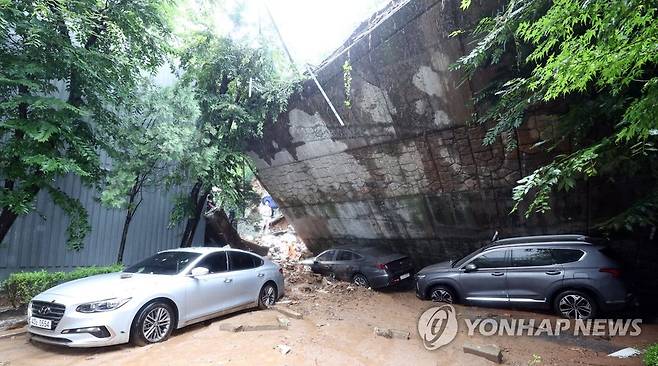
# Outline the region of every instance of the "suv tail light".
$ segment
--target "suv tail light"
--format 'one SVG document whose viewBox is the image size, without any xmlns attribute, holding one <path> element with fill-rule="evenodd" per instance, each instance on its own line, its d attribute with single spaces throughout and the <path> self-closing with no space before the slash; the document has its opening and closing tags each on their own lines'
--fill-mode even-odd
<svg viewBox="0 0 658 366">
<path fill-rule="evenodd" d="M 379 269 L 383 269 L 384 270 L 388 269 L 387 265 L 382 263 L 378 264 L 375 266 Z"/>
<path fill-rule="evenodd" d="M 608 273 L 612 275 L 615 278 L 619 278 L 621 275 L 621 271 L 620 269 L 612 268 L 602 268 L 598 271 L 601 272 Z"/>
</svg>

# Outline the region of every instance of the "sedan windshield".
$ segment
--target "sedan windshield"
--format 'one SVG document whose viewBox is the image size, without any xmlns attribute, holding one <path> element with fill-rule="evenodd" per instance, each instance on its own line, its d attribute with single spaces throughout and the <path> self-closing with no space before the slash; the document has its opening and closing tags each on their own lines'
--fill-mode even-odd
<svg viewBox="0 0 658 366">
<path fill-rule="evenodd" d="M 183 269 L 187 267 L 190 262 L 197 258 L 201 254 L 197 253 L 180 251 L 172 251 L 159 253 L 136 264 L 125 269 L 124 272 L 131 273 L 139 273 L 165 275 L 174 275 L 180 273 Z"/>
</svg>

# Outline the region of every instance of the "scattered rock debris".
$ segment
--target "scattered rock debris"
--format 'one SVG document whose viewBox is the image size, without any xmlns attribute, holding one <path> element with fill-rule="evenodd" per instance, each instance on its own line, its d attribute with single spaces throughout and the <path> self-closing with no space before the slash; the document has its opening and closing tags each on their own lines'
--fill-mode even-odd
<svg viewBox="0 0 658 366">
<path fill-rule="evenodd" d="M 288 328 L 290 324 L 290 320 L 288 318 L 282 317 L 277 317 L 278 322 L 281 327 Z"/>
<path fill-rule="evenodd" d="M 291 347 L 288 346 L 284 344 L 280 344 L 276 346 L 276 349 L 283 355 L 285 355 L 291 352 Z"/>
</svg>

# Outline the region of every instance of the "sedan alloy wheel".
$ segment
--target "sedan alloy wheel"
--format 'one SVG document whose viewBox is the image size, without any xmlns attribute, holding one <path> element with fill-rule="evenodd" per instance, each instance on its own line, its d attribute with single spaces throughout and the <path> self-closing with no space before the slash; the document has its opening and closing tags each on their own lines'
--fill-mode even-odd
<svg viewBox="0 0 658 366">
<path fill-rule="evenodd" d="M 259 309 L 266 309 L 276 304 L 277 296 L 277 291 L 274 285 L 270 283 L 263 285 L 259 297 Z"/>
<path fill-rule="evenodd" d="M 151 310 L 147 315 L 142 326 L 142 332 L 145 339 L 151 343 L 161 342 L 166 336 L 171 325 L 171 316 L 166 308 L 162 307 L 158 307 Z"/>
<path fill-rule="evenodd" d="M 138 313 L 131 338 L 134 343 L 141 346 L 164 341 L 169 338 L 175 325 L 175 315 L 170 305 L 162 302 L 154 302 L 146 306 Z"/>
</svg>

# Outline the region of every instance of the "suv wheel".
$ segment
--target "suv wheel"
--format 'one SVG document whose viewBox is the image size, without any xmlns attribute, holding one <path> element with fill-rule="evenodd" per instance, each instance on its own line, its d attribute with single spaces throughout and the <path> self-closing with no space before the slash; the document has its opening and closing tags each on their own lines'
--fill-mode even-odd
<svg viewBox="0 0 658 366">
<path fill-rule="evenodd" d="M 453 291 L 449 287 L 439 285 L 434 287 L 430 291 L 430 299 L 434 302 L 441 302 L 451 304 L 456 301 L 456 297 Z"/>
<path fill-rule="evenodd" d="M 145 307 L 138 315 L 133 330 L 133 343 L 139 346 L 144 346 L 149 344 L 161 342 L 167 340 L 171 334 L 174 326 L 174 312 L 170 305 L 162 302 L 154 302 Z"/>
<path fill-rule="evenodd" d="M 597 306 L 595 302 L 591 296 L 582 292 L 573 290 L 569 290 L 561 293 L 557 296 L 554 302 L 554 311 L 563 317 L 571 319 L 591 319 L 596 316 Z"/>
</svg>

